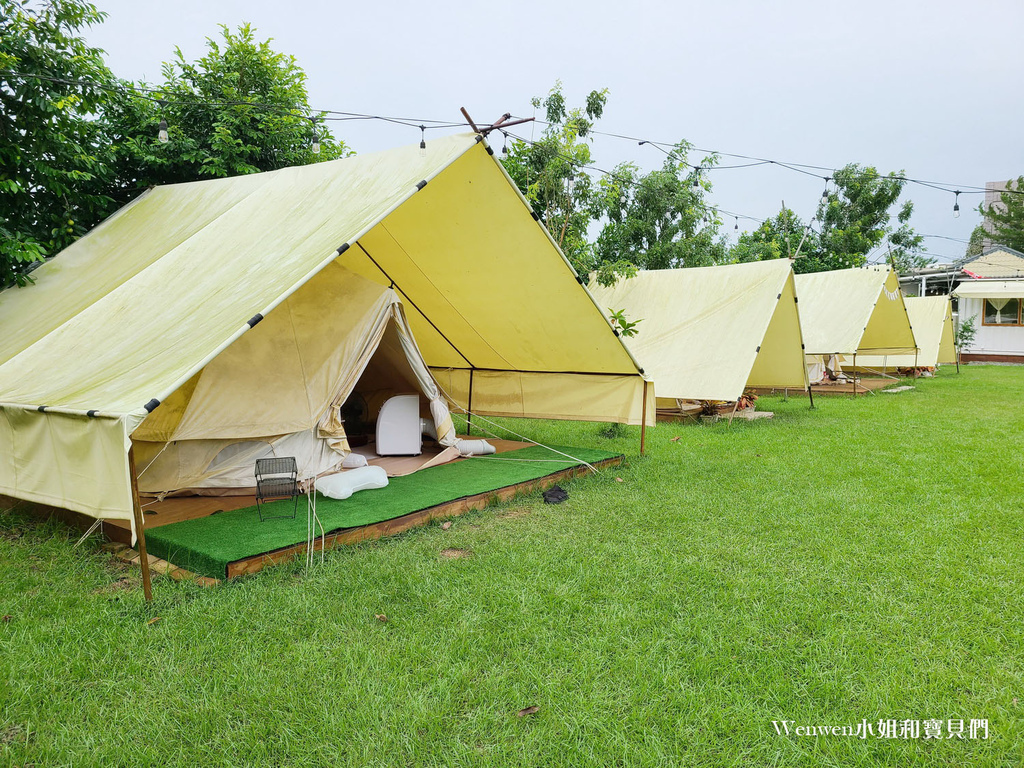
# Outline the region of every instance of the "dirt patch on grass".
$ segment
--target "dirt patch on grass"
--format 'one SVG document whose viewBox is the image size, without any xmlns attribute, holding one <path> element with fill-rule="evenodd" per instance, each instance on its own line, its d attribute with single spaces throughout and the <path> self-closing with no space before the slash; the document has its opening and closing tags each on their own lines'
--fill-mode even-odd
<svg viewBox="0 0 1024 768">
<path fill-rule="evenodd" d="M 22 741 L 26 740 L 26 732 L 23 726 L 16 724 L 11 724 L 6 726 L 0 727 L 0 745 L 6 745 L 18 741 Z"/>
<path fill-rule="evenodd" d="M 473 556 L 473 552 L 469 550 L 458 548 L 446 548 L 440 552 L 440 557 L 447 559 L 453 559 L 468 558 Z"/>
<path fill-rule="evenodd" d="M 93 594 L 115 594 L 139 589 L 141 586 L 141 581 L 138 577 L 132 576 L 123 576 L 108 584 L 93 590 Z"/>
<path fill-rule="evenodd" d="M 513 507 L 499 513 L 499 519 L 516 518 L 520 518 L 532 514 L 533 510 L 528 507 Z"/>
</svg>

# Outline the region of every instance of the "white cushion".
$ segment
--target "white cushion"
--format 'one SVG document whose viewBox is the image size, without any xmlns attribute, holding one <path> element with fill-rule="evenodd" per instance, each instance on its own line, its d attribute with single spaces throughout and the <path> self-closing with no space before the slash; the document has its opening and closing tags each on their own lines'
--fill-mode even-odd
<svg viewBox="0 0 1024 768">
<path fill-rule="evenodd" d="M 382 488 L 388 485 L 388 479 L 386 471 L 380 466 L 367 466 L 349 470 L 317 479 L 315 485 L 317 491 L 330 498 L 339 499 L 346 499 L 356 492 L 367 489 Z"/>
<path fill-rule="evenodd" d="M 462 456 L 487 455 L 496 453 L 496 447 L 484 440 L 462 440 L 460 439 L 456 446 Z"/>
<path fill-rule="evenodd" d="M 352 452 L 346 455 L 342 463 L 342 467 L 345 469 L 352 469 L 360 467 L 364 467 L 368 465 L 367 458 L 361 454 Z"/>
</svg>

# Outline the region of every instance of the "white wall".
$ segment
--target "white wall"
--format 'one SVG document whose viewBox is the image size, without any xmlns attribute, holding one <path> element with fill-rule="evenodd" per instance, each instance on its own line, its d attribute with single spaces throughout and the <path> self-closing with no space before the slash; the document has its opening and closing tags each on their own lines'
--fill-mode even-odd
<svg viewBox="0 0 1024 768">
<path fill-rule="evenodd" d="M 974 342 L 971 347 L 963 352 L 982 354 L 1015 354 L 1024 355 L 1024 326 L 986 326 L 982 324 L 983 299 L 977 298 L 960 298 L 959 303 L 959 317 L 961 321 L 965 321 L 970 317 L 975 317 L 975 324 L 977 331 Z"/>
</svg>

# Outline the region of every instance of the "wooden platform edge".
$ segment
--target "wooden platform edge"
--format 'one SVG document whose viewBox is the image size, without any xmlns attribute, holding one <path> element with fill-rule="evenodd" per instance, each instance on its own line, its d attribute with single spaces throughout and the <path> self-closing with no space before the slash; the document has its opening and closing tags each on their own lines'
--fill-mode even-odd
<svg viewBox="0 0 1024 768">
<path fill-rule="evenodd" d="M 852 384 L 843 384 L 839 385 L 811 385 L 811 391 L 813 395 L 844 395 L 849 396 L 853 395 Z M 784 388 L 752 388 L 753 392 L 758 395 L 784 395 L 788 397 L 807 397 L 808 393 L 806 389 Z M 896 384 L 897 380 L 888 381 L 878 386 L 865 387 L 858 378 L 856 395 L 866 395 Z"/>
<path fill-rule="evenodd" d="M 577 466 L 550 474 L 543 477 L 509 486 L 503 488 L 453 500 L 381 522 L 353 528 L 339 530 L 318 538 L 314 544 L 314 551 L 318 551 L 392 536 L 427 524 L 436 519 L 456 517 L 470 511 L 485 509 L 493 503 L 507 501 L 517 496 L 547 489 L 561 481 L 576 477 L 589 471 L 583 466 Z M 305 542 L 229 563 L 226 570 L 227 579 L 243 575 L 255 573 L 267 566 L 290 560 L 308 550 Z M 592 463 L 599 468 L 617 466 L 624 461 L 624 456 L 620 455 Z"/>
<path fill-rule="evenodd" d="M 162 575 L 166 575 L 176 581 L 193 581 L 201 586 L 214 586 L 220 583 L 219 579 L 200 575 L 179 567 L 169 562 L 151 555 L 147 555 L 151 570 Z M 110 552 L 119 559 L 130 564 L 141 564 L 140 553 L 124 544 L 117 542 L 112 542 L 103 546 L 103 549 Z"/>
</svg>

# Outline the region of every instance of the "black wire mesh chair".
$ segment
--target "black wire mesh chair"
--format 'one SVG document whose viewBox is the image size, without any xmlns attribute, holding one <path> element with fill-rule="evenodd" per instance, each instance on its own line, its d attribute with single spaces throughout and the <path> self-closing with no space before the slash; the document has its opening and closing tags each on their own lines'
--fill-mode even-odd
<svg viewBox="0 0 1024 768">
<path fill-rule="evenodd" d="M 258 513 L 261 521 L 278 518 L 296 518 L 297 504 L 300 493 L 297 477 L 297 461 L 295 457 L 261 458 L 255 461 L 256 495 Z M 270 501 L 295 498 L 292 515 L 265 515 L 263 510 L 266 503 Z"/>
</svg>

